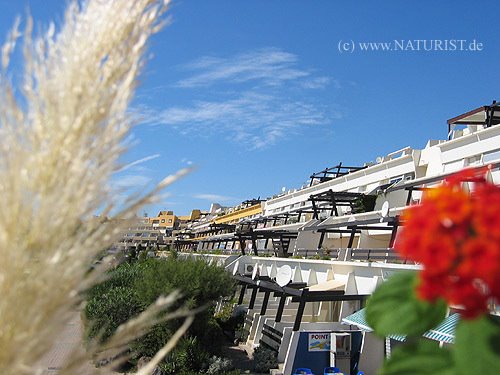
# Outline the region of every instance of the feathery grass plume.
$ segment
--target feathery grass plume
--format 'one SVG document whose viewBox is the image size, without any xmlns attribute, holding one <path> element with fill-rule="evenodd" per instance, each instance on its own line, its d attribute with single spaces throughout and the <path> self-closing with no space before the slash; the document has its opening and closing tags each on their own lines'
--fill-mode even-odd
<svg viewBox="0 0 500 375">
<path fill-rule="evenodd" d="M 28 18 L 24 38 L 24 83 L 18 92 L 9 79 L 9 59 L 20 33 L 18 20 L 1 51 L 0 92 L 0 374 L 36 373 L 35 365 L 50 348 L 61 327 L 81 300 L 79 292 L 86 281 L 86 272 L 92 258 L 113 243 L 120 232 L 118 224 L 123 219 L 130 219 L 141 205 L 150 201 L 158 191 L 179 176 L 168 178 L 150 193 L 129 199 L 126 207 L 105 224 L 93 215 L 100 209 L 106 216 L 115 208 L 109 181 L 125 148 L 124 139 L 131 125 L 126 111 L 133 94 L 148 38 L 161 27 L 160 16 L 166 9 L 168 0 L 90 0 L 80 4 L 74 0 L 69 5 L 59 31 L 52 24 L 43 37 L 32 39 L 32 20 Z"/>
</svg>

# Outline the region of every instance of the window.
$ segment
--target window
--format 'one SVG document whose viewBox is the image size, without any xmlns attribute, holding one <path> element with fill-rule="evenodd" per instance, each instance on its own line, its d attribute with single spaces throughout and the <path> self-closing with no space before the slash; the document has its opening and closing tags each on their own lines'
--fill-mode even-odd
<svg viewBox="0 0 500 375">
<path fill-rule="evenodd" d="M 488 152 L 483 155 L 483 163 L 486 163 L 500 159 L 500 150 L 496 150 L 494 151 Z"/>
<path fill-rule="evenodd" d="M 467 160 L 466 165 L 469 166 L 479 165 L 481 161 L 481 155 L 477 155 L 467 158 Z"/>
<path fill-rule="evenodd" d="M 398 178 L 394 178 L 389 181 L 389 184 L 393 185 L 394 184 L 402 180 L 404 178 L 402 177 L 396 177 Z"/>
</svg>

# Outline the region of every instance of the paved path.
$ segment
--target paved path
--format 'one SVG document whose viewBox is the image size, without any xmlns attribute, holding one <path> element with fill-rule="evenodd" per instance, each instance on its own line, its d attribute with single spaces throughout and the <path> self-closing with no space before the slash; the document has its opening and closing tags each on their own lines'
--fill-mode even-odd
<svg viewBox="0 0 500 375">
<path fill-rule="evenodd" d="M 231 359 L 233 365 L 243 373 L 250 373 L 253 368 L 253 361 L 249 355 L 246 347 L 242 345 L 236 345 L 234 346 L 224 346 L 222 349 L 222 356 Z"/>
<path fill-rule="evenodd" d="M 45 356 L 41 361 L 44 370 L 43 375 L 57 375 L 64 364 L 70 357 L 76 348 L 77 349 L 84 350 L 82 346 L 82 324 L 79 312 L 75 312 L 67 324 L 63 327 L 61 332 L 54 344 L 52 349 Z M 96 373 L 96 370 L 91 363 L 87 363 L 74 375 L 84 375 Z"/>
</svg>

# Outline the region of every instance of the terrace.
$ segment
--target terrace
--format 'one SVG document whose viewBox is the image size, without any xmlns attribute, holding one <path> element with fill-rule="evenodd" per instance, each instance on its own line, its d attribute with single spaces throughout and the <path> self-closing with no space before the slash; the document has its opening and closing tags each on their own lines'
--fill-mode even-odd
<svg viewBox="0 0 500 375">
<path fill-rule="evenodd" d="M 310 181 L 309 185 L 310 187 L 314 185 L 335 179 L 353 172 L 361 170 L 367 168 L 367 166 L 359 167 L 355 167 L 343 166 L 341 161 L 339 164 L 333 167 L 327 168 L 321 171 L 314 173 L 310 176 Z"/>
</svg>

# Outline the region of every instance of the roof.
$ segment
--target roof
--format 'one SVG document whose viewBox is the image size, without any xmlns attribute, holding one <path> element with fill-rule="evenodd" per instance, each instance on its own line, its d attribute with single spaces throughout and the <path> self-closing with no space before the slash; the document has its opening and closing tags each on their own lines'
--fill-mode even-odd
<svg viewBox="0 0 500 375">
<path fill-rule="evenodd" d="M 500 123 L 500 105 L 493 101 L 493 104 L 488 106 L 482 106 L 450 119 L 447 121 L 448 125 L 489 125 L 487 126 L 495 125 Z"/>
</svg>

